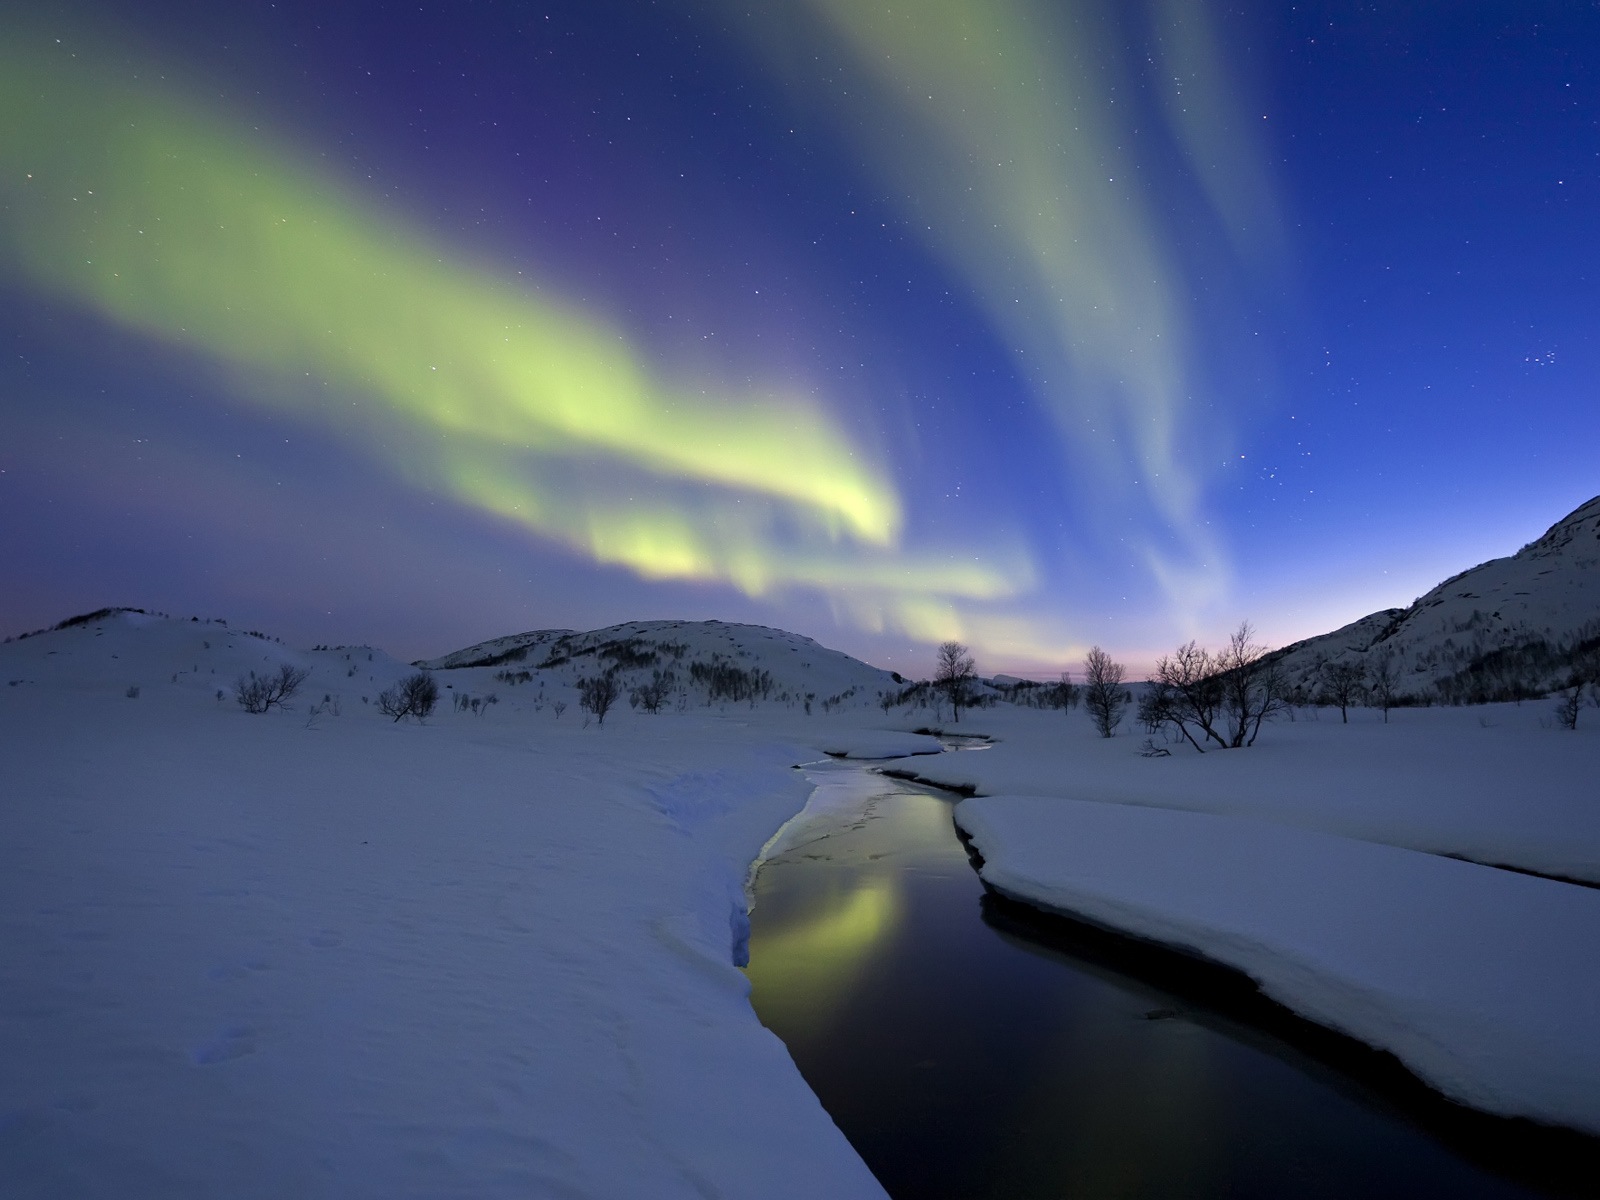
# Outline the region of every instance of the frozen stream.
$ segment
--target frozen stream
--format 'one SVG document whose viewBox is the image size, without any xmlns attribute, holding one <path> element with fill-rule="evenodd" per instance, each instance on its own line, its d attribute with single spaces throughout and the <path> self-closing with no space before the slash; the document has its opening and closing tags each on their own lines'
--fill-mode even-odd
<svg viewBox="0 0 1600 1200">
<path fill-rule="evenodd" d="M 1231 1009 L 1214 979 L 1062 922 L 1037 922 L 1026 910 L 987 896 L 952 828 L 951 799 L 847 762 L 809 767 L 817 790 L 805 812 L 785 829 L 756 877 L 749 973 L 757 1014 L 784 1042 L 822 1103 L 895 1200 L 929 1197 L 1151 1197 L 1507 1197 L 1555 1194 L 1473 1162 L 1422 1126 L 1392 1096 L 1327 1066 L 1344 1052 L 1285 1041 Z M 1515 1147 L 1497 1153 L 1520 1175 Z"/>
</svg>

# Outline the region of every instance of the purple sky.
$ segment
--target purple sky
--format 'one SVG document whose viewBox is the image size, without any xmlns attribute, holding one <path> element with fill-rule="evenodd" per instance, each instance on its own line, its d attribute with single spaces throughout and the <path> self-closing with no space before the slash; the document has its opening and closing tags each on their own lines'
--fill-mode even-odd
<svg viewBox="0 0 1600 1200">
<path fill-rule="evenodd" d="M 1246 616 L 1276 645 L 1412 599 L 1448 574 L 1517 548 L 1600 489 L 1596 353 L 1600 9 L 1575 4 L 1059 4 L 941 0 L 890 9 L 822 0 L 563 4 L 282 3 L 44 4 L 4 36 L 12 130 L 0 133 L 0 628 L 12 634 L 110 603 L 223 618 L 301 643 L 372 642 L 410 658 L 525 629 L 706 617 L 785 626 L 889 668 L 925 675 L 944 636 L 972 643 L 982 670 L 1059 671 L 1097 642 L 1135 665 L 1192 636 L 1215 640 Z"/>
</svg>

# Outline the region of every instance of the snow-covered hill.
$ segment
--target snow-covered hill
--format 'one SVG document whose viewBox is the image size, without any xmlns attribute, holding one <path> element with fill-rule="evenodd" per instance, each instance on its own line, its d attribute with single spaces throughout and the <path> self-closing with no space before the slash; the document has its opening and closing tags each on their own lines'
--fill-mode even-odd
<svg viewBox="0 0 1600 1200">
<path fill-rule="evenodd" d="M 1408 607 L 1375 612 L 1342 628 L 1286 647 L 1280 660 L 1291 684 L 1315 693 L 1322 663 L 1359 663 L 1371 670 L 1387 655 L 1399 673 L 1399 694 L 1418 698 L 1435 697 L 1448 701 L 1516 699 L 1566 685 L 1574 655 L 1600 646 L 1600 496 L 1584 504 L 1514 555 L 1486 562 L 1446 580 Z"/>
<path fill-rule="evenodd" d="M 432 671 L 474 673 L 478 682 L 467 687 L 525 687 L 551 695 L 574 686 L 577 680 L 605 673 L 615 674 L 625 697 L 634 689 L 660 679 L 667 683 L 668 704 L 683 707 L 717 701 L 759 701 L 803 709 L 809 702 L 827 710 L 875 705 L 883 693 L 900 691 L 901 678 L 795 633 L 762 626 L 708 621 L 645 621 L 626 623 L 592 631 L 540 630 L 498 638 L 415 664 Z"/>
<path fill-rule="evenodd" d="M 298 651 L 263 633 L 238 629 L 219 619 L 178 618 L 131 608 L 109 608 L 65 620 L 53 628 L 9 639 L 0 655 L 0 684 L 24 690 L 41 684 L 80 693 L 117 694 L 159 702 L 162 698 L 206 696 L 230 708 L 235 706 L 234 684 L 242 677 L 274 674 L 285 664 L 310 673 L 301 695 L 320 701 L 326 695 L 345 704 L 373 703 L 379 693 L 416 669 L 371 646 L 320 647 L 309 651 Z"/>
<path fill-rule="evenodd" d="M 376 703 L 379 694 L 419 668 L 437 672 L 447 704 L 452 694 L 515 700 L 536 711 L 562 700 L 575 707 L 579 680 L 609 672 L 618 679 L 622 705 L 636 688 L 659 680 L 665 683 L 663 707 L 682 710 L 720 704 L 753 702 L 772 709 L 839 711 L 874 707 L 882 694 L 901 691 L 900 678 L 797 634 L 755 625 L 675 621 L 633 622 L 593 631 L 545 630 L 506 636 L 410 665 L 367 645 L 294 650 L 268 635 L 234 628 L 221 620 L 184 619 L 128 608 L 111 608 L 69 619 L 54 628 L 12 639 L 5 647 L 1 684 L 23 689 L 47 679 L 52 687 L 121 695 L 134 688 L 148 700 L 199 694 L 232 709 L 240 677 L 274 674 L 284 663 L 310 673 L 299 695 L 315 703 L 327 698 L 347 709 Z"/>
</svg>

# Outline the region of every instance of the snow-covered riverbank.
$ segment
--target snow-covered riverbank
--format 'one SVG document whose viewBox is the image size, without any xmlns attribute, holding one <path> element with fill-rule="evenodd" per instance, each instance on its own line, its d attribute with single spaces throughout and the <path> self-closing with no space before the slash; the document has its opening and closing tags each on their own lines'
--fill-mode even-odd
<svg viewBox="0 0 1600 1200">
<path fill-rule="evenodd" d="M 1290 1009 L 1395 1054 L 1420 1077 L 1464 1104 L 1600 1133 L 1600 972 L 1586 948 L 1600 943 L 1600 890 L 1477 864 L 1498 864 L 1575 880 L 1600 881 L 1600 721 L 1574 732 L 1556 728 L 1547 701 L 1524 704 L 1395 711 L 1387 724 L 1372 710 L 1355 710 L 1348 725 L 1327 710 L 1273 723 L 1253 749 L 1199 754 L 1179 743 L 1164 757 L 1140 757 L 1141 734 L 1102 740 L 1064 715 L 997 710 L 973 714 L 967 726 L 997 737 L 993 751 L 905 764 L 920 779 L 978 793 L 958 809 L 958 821 L 985 857 L 984 880 L 1015 898 L 1205 955 L 1247 973 Z"/>
<path fill-rule="evenodd" d="M 1394 1054 L 1415 1073 L 1454 1100 L 1504 1116 L 1521 1116 L 1600 1134 L 1600 966 L 1588 949 L 1600 944 L 1600 891 L 1389 846 L 1244 818 L 1046 797 L 982 797 L 961 802 L 956 818 L 984 859 L 983 880 L 1006 896 L 1198 954 L 1251 975 L 1268 995 L 1302 1015 Z"/>
<path fill-rule="evenodd" d="M 757 1196 L 882 1196 L 879 1188 L 747 1004 L 748 982 L 734 964 L 747 864 L 809 792 L 794 764 L 820 752 L 772 727 L 703 711 L 646 719 L 625 711 L 601 729 L 505 700 L 480 717 L 443 710 L 426 725 L 392 724 L 360 701 L 408 669 L 368 651 L 301 655 L 215 626 L 122 618 L 6 646 L 0 694 L 0 778 L 5 779 L 0 864 L 0 1171 L 7 1197 Z M 236 674 L 283 658 L 310 663 L 314 673 L 294 711 L 246 715 L 228 693 Z M 342 714 L 307 723 L 309 703 L 342 689 Z"/>
</svg>

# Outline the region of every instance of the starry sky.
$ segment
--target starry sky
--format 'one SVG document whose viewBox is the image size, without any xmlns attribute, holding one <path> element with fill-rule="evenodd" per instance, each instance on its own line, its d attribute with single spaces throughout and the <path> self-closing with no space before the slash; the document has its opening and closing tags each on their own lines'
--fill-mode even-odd
<svg viewBox="0 0 1600 1200">
<path fill-rule="evenodd" d="M 1596 266 L 1600 243 L 1600 6 L 1576 3 L 1228 4 L 1186 0 L 598 0 L 553 4 L 150 0 L 108 5 L 42 3 L 0 20 L 0 624 L 13 634 L 109 603 L 219 617 L 303 644 L 370 642 L 410 658 L 525 629 L 678 617 L 777 624 L 909 675 L 928 675 L 937 641 L 969 642 L 983 671 L 1059 672 L 1099 643 L 1138 669 L 1181 640 L 1216 640 L 1244 617 L 1278 645 L 1412 599 L 1449 574 L 1518 548 L 1600 489 Z"/>
</svg>

